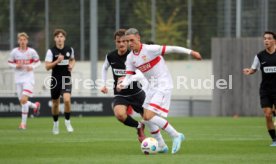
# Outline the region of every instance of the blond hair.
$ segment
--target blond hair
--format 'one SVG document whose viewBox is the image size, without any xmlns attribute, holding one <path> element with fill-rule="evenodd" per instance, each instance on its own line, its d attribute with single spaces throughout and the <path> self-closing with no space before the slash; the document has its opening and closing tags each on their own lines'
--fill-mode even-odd
<svg viewBox="0 0 276 164">
<path fill-rule="evenodd" d="M 22 36 L 28 39 L 30 37 L 26 34 L 28 33 L 22 32 L 18 33 L 17 36 L 18 39 Z"/>
</svg>

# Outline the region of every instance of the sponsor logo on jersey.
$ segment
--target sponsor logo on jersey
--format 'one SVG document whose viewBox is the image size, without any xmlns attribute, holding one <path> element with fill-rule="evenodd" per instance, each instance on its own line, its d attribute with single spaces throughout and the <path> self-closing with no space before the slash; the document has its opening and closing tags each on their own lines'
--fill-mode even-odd
<svg viewBox="0 0 276 164">
<path fill-rule="evenodd" d="M 70 55 L 69 51 L 68 53 L 67 51 L 66 56 L 69 57 Z"/>
<path fill-rule="evenodd" d="M 271 66 L 269 67 L 264 67 L 263 69 L 265 73 L 276 73 L 276 67 L 275 66 Z"/>
<path fill-rule="evenodd" d="M 117 76 L 125 76 L 126 75 L 126 71 L 123 69 L 113 69 L 114 74 Z"/>
<path fill-rule="evenodd" d="M 15 60 L 15 63 L 18 64 L 29 64 L 33 63 L 33 59 L 21 59 L 19 60 Z"/>
<path fill-rule="evenodd" d="M 58 65 L 68 65 L 69 64 L 69 60 L 67 59 L 62 60 L 60 63 L 56 64 Z"/>
<path fill-rule="evenodd" d="M 141 72 L 145 72 L 149 70 L 157 64 L 161 59 L 161 57 L 159 56 L 149 62 L 137 67 Z"/>
<path fill-rule="evenodd" d="M 146 64 L 139 66 L 138 68 L 141 72 L 145 72 L 153 67 L 151 65 L 150 63 L 146 63 Z"/>
</svg>

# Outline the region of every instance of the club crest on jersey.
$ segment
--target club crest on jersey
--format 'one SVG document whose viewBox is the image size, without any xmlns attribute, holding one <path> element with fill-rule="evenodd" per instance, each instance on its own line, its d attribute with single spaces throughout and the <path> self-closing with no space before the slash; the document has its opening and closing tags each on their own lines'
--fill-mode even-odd
<svg viewBox="0 0 276 164">
<path fill-rule="evenodd" d="M 147 56 L 145 55 L 143 55 L 142 58 L 145 63 L 147 60 Z"/>
<path fill-rule="evenodd" d="M 69 51 L 68 53 L 67 51 L 66 56 L 69 57 L 70 55 Z"/>
</svg>

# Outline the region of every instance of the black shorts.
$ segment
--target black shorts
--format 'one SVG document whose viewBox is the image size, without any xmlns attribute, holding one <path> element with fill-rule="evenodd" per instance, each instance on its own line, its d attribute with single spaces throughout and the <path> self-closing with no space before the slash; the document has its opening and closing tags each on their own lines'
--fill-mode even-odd
<svg viewBox="0 0 276 164">
<path fill-rule="evenodd" d="M 260 97 L 261 107 L 264 108 L 269 107 L 271 108 L 276 105 L 276 93 L 273 93 L 264 91 L 260 91 Z"/>
<path fill-rule="evenodd" d="M 53 80 L 51 82 L 51 99 L 59 99 L 61 95 L 63 95 L 65 93 L 70 93 L 71 95 L 72 86 L 71 79 L 69 78 L 64 78 L 63 82 L 61 78 L 59 79 L 52 76 Z"/>
<path fill-rule="evenodd" d="M 142 89 L 140 92 L 134 95 L 127 97 L 120 96 L 116 96 L 113 98 L 112 105 L 113 109 L 116 105 L 124 105 L 128 106 L 131 105 L 134 111 L 140 114 L 143 114 L 143 108 L 142 106 L 144 102 L 145 98 L 145 93 Z"/>
</svg>

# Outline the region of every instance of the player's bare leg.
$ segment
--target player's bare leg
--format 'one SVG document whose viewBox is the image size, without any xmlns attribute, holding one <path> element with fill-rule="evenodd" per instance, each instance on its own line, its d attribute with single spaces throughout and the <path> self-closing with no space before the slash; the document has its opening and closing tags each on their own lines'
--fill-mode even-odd
<svg viewBox="0 0 276 164">
<path fill-rule="evenodd" d="M 128 107 L 125 105 L 115 105 L 113 110 L 114 112 L 115 117 L 121 122 L 127 126 L 133 127 L 137 129 L 137 133 L 139 142 L 141 142 L 145 139 L 144 130 L 144 124 L 141 122 L 139 122 L 134 119 L 129 115 L 128 116 L 127 111 Z"/>
<path fill-rule="evenodd" d="M 160 131 L 159 127 L 153 123 L 152 123 L 148 121 L 144 121 L 144 122 L 148 127 L 152 137 L 156 139 L 158 142 L 158 152 L 161 153 L 167 153 L 169 149 L 168 148 L 168 147 L 165 142 Z"/>
<path fill-rule="evenodd" d="M 169 134 L 173 141 L 172 150 L 172 154 L 174 154 L 180 150 L 181 144 L 181 143 L 185 138 L 183 134 L 176 131 L 174 127 L 165 119 L 157 115 L 153 112 L 149 110 L 145 109 L 144 112 L 144 120 L 151 122 L 158 126 L 160 128 L 164 130 Z"/>
<path fill-rule="evenodd" d="M 53 128 L 52 130 L 53 134 L 57 135 L 58 133 L 59 135 L 59 123 L 58 119 L 59 115 L 59 109 L 60 99 L 52 99 L 52 114 L 54 122 L 53 123 Z"/>
<path fill-rule="evenodd" d="M 274 120 L 274 126 L 276 126 L 276 111 L 275 106 L 273 106 L 272 113 Z"/>
<path fill-rule="evenodd" d="M 25 130 L 27 127 L 27 119 L 29 110 L 29 106 L 27 102 L 28 102 L 28 96 L 23 94 L 21 97 L 20 102 L 22 107 L 21 110 L 21 122 L 19 126 L 19 129 Z"/>
<path fill-rule="evenodd" d="M 276 139 L 275 128 L 273 124 L 272 115 L 272 109 L 270 108 L 263 108 L 264 114 L 265 114 L 266 124 L 268 131 L 269 135 L 270 135 L 272 140 L 272 144 L 269 146 L 276 146 Z"/>
<path fill-rule="evenodd" d="M 65 111 L 64 110 L 65 120 L 65 125 L 68 132 L 73 132 L 74 130 L 71 124 L 70 118 L 71 112 L 71 94 L 69 93 L 64 93 L 63 96 L 64 105 Z"/>
</svg>

